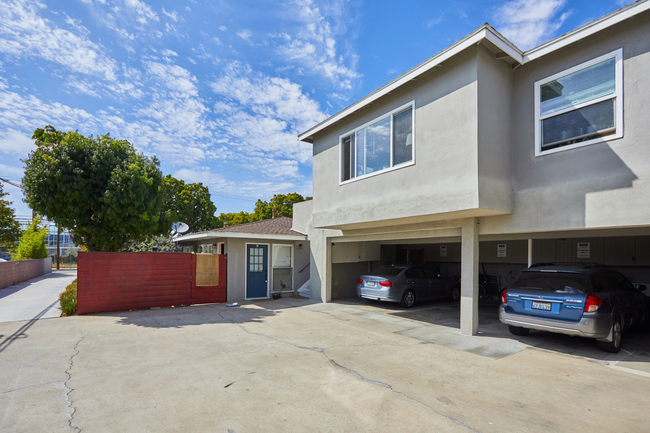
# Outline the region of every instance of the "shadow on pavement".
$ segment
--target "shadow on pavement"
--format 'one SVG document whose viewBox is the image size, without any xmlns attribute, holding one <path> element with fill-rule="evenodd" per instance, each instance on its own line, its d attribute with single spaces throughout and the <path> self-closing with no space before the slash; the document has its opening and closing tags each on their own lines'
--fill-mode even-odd
<svg viewBox="0 0 650 433">
<path fill-rule="evenodd" d="M 27 288 L 36 283 L 46 279 L 56 279 L 69 277 L 73 272 L 64 272 L 60 271 L 56 272 L 53 271 L 52 273 L 48 273 L 38 277 L 18 283 L 0 290 L 0 299 Z"/>
<path fill-rule="evenodd" d="M 11 335 L 3 339 L 4 335 L 0 335 L 0 353 L 4 351 L 8 347 L 16 340 L 25 338 L 29 337 L 24 333 L 33 325 L 46 313 L 54 306 L 60 301 L 57 300 L 48 306 L 33 318 L 26 323 L 15 332 Z"/>
</svg>

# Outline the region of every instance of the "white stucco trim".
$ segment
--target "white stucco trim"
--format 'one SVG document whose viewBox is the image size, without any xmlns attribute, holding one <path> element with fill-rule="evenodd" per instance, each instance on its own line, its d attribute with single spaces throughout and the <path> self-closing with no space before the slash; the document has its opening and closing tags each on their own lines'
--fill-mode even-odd
<svg viewBox="0 0 650 433">
<path fill-rule="evenodd" d="M 225 232 L 204 232 L 202 233 L 197 233 L 175 238 L 174 241 L 181 241 L 204 240 L 224 238 L 253 239 L 280 240 L 293 241 L 300 241 L 307 240 L 306 235 L 286 235 L 264 234 L 245 233 Z"/>
<path fill-rule="evenodd" d="M 365 107 L 407 83 L 430 71 L 449 59 L 466 49 L 485 40 L 490 42 L 520 65 L 527 63 L 581 40 L 650 9 L 650 0 L 643 0 L 624 7 L 603 17 L 530 50 L 523 52 L 500 34 L 488 24 L 484 24 L 472 33 L 392 81 L 299 135 L 297 140 L 313 143 L 314 135 L 355 112 Z"/>
</svg>

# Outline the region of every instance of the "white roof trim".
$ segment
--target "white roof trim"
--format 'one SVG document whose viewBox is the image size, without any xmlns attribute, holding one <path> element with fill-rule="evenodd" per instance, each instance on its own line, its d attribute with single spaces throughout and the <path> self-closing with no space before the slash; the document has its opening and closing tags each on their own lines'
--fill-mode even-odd
<svg viewBox="0 0 650 433">
<path fill-rule="evenodd" d="M 173 240 L 176 241 L 186 241 L 205 240 L 221 238 L 259 239 L 280 240 L 296 241 L 307 240 L 306 236 L 302 235 L 288 235 L 266 234 L 240 233 L 238 232 L 202 232 L 179 237 Z"/>
<path fill-rule="evenodd" d="M 302 133 L 298 135 L 298 141 L 313 142 L 314 135 L 344 118 L 390 93 L 408 82 L 431 70 L 445 61 L 473 45 L 479 43 L 485 38 L 519 64 L 525 64 L 607 28 L 650 9 L 650 1 L 642 0 L 615 11 L 605 16 L 524 53 L 500 34 L 488 24 L 482 26 L 472 33 L 414 68 L 389 83 Z"/>
</svg>

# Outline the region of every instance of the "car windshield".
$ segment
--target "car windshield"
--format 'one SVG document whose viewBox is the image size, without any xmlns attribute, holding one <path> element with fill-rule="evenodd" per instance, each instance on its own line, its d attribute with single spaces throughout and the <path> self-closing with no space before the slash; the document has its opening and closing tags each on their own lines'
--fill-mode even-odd
<svg viewBox="0 0 650 433">
<path fill-rule="evenodd" d="M 588 293 L 588 284 L 586 280 L 586 276 L 580 274 L 564 272 L 536 272 L 522 272 L 518 278 L 510 285 L 510 289 L 535 290 L 545 292 L 573 294 Z"/>
<path fill-rule="evenodd" d="M 405 269 L 402 267 L 388 266 L 384 266 L 372 271 L 370 275 L 375 276 L 381 276 L 385 277 L 392 276 L 396 276 Z"/>
</svg>

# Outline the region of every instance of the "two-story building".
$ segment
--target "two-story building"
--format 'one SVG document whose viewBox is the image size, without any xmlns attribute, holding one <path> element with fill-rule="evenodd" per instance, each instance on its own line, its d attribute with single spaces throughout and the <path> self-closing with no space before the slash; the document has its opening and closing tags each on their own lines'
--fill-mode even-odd
<svg viewBox="0 0 650 433">
<path fill-rule="evenodd" d="M 313 200 L 295 205 L 293 229 L 307 235 L 311 249 L 311 297 L 322 302 L 355 295 L 357 276 L 382 263 L 437 261 L 446 276 L 461 275 L 461 332 L 470 335 L 478 333 L 478 266 L 500 277 L 501 287 L 530 263 L 542 261 L 601 262 L 621 269 L 633 282 L 650 282 L 650 1 L 639 1 L 528 51 L 522 51 L 487 24 L 381 88 L 299 135 L 298 139 L 313 144 Z"/>
</svg>

